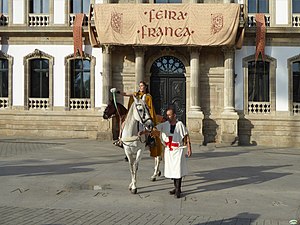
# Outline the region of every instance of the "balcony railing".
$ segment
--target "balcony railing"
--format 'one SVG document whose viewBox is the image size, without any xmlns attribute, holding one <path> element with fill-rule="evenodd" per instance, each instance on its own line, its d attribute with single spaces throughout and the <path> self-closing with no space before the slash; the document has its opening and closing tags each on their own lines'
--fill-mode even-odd
<svg viewBox="0 0 300 225">
<path fill-rule="evenodd" d="M 296 115 L 300 115 L 300 103 L 298 103 L 294 102 L 293 105 L 293 114 Z"/>
<path fill-rule="evenodd" d="M 29 98 L 28 103 L 29 109 L 48 109 L 49 107 L 49 99 L 47 98 Z"/>
<path fill-rule="evenodd" d="M 248 19 L 247 23 L 248 21 L 247 26 L 250 27 L 256 27 L 256 25 L 255 14 L 248 14 Z M 270 16 L 269 14 L 265 14 L 265 21 L 266 27 L 270 27 Z"/>
<path fill-rule="evenodd" d="M 8 15 L 0 14 L 0 26 L 7 26 L 8 25 L 9 19 Z"/>
<path fill-rule="evenodd" d="M 75 18 L 76 14 L 70 14 L 69 17 L 69 26 L 73 26 L 75 21 Z M 84 15 L 84 17 L 83 21 L 82 26 L 88 26 L 88 23 L 89 19 L 87 15 Z"/>
<path fill-rule="evenodd" d="M 8 98 L 5 98 L 1 97 L 0 100 L 0 109 L 4 108 L 8 108 Z"/>
<path fill-rule="evenodd" d="M 81 98 L 83 99 L 76 99 L 72 98 L 71 100 L 70 98 L 70 109 L 74 110 L 75 109 L 80 110 L 84 110 L 91 109 L 91 100 L 89 98 L 85 99 Z"/>
<path fill-rule="evenodd" d="M 292 17 L 292 26 L 295 27 L 300 27 L 300 14 L 293 14 Z"/>
<path fill-rule="evenodd" d="M 49 26 L 49 17 L 51 17 L 47 14 L 29 14 L 29 26 L 32 27 L 42 27 Z"/>
<path fill-rule="evenodd" d="M 270 102 L 248 102 L 248 113 L 251 114 L 267 114 L 271 112 L 271 106 Z"/>
</svg>

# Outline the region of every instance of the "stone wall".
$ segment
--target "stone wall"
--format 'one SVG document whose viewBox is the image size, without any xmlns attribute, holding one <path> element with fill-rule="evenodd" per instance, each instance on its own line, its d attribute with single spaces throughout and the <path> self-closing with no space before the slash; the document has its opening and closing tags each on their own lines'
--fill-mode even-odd
<svg viewBox="0 0 300 225">
<path fill-rule="evenodd" d="M 4 110 L 0 112 L 0 135 L 9 136 L 24 136 L 65 138 L 85 138 L 105 140 L 112 140 L 112 120 L 103 120 L 101 112 L 85 112 L 79 111 L 75 112 L 67 111 L 63 112 L 57 111 L 35 111 L 31 110 L 27 111 L 21 110 Z"/>
</svg>

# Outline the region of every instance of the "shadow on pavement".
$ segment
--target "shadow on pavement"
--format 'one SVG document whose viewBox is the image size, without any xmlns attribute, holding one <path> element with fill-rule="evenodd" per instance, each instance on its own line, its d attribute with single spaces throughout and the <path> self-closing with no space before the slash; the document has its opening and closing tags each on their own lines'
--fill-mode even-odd
<svg viewBox="0 0 300 225">
<path fill-rule="evenodd" d="M 25 177 L 26 176 L 35 176 L 54 175 L 65 174 L 84 173 L 89 172 L 95 170 L 94 168 L 81 168 L 84 167 L 89 167 L 93 165 L 94 165 L 118 163 L 122 160 L 106 160 L 104 161 L 87 162 L 79 163 L 55 164 L 49 165 L 12 165 L 0 166 L 0 176 L 4 176 L 21 175 Z"/>
<path fill-rule="evenodd" d="M 222 190 L 229 188 L 251 184 L 258 184 L 282 177 L 293 174 L 291 173 L 268 172 L 266 171 L 284 167 L 293 166 L 291 165 L 282 165 L 280 166 L 250 166 L 234 167 L 222 168 L 208 171 L 204 171 L 194 172 L 193 175 L 198 177 L 201 179 L 187 180 L 184 181 L 184 188 L 197 186 L 194 190 L 190 190 L 184 191 L 186 195 L 194 193 Z M 214 181 L 218 183 L 208 184 L 206 185 L 205 183 L 215 182 Z"/>
</svg>

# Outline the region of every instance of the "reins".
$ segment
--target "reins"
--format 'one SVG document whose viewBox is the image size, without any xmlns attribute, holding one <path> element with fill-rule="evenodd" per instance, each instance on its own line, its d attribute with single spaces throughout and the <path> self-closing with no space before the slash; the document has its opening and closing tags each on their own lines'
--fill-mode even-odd
<svg viewBox="0 0 300 225">
<path fill-rule="evenodd" d="M 138 141 L 138 140 L 142 143 L 146 143 L 146 138 L 145 141 L 142 141 L 141 136 L 139 135 L 137 135 L 135 139 L 131 139 L 126 142 L 132 142 L 132 143 L 128 144 L 127 144 L 122 140 L 123 145 L 130 147 L 132 146 L 132 144 L 134 141 Z M 137 121 L 137 128 L 139 134 L 139 124 Z M 131 136 L 134 137 L 136 136 Z"/>
<path fill-rule="evenodd" d="M 115 92 L 112 92 L 114 104 L 116 108 L 117 113 L 121 121 L 121 116 L 119 112 L 119 110 L 117 106 L 116 97 Z"/>
<path fill-rule="evenodd" d="M 116 100 L 116 96 L 115 93 L 117 92 L 112 92 L 113 97 L 113 101 L 118 115 L 119 117 L 119 129 L 121 132 L 122 128 L 122 118 L 119 111 Z M 119 133 L 119 140 L 120 138 L 120 131 Z"/>
</svg>

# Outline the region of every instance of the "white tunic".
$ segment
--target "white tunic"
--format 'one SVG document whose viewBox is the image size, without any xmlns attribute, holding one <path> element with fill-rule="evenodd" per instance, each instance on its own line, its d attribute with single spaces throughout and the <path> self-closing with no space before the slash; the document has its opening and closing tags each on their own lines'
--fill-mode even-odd
<svg viewBox="0 0 300 225">
<path fill-rule="evenodd" d="M 160 137 L 162 143 L 165 147 L 165 152 L 164 157 L 165 161 L 164 168 L 165 177 L 178 179 L 188 174 L 185 152 L 186 146 L 183 145 L 183 140 L 184 136 L 188 134 L 188 131 L 184 124 L 180 121 L 177 121 L 175 129 L 172 135 L 170 131 L 171 126 L 169 122 L 167 121 L 157 125 L 156 128 L 161 132 Z"/>
</svg>

